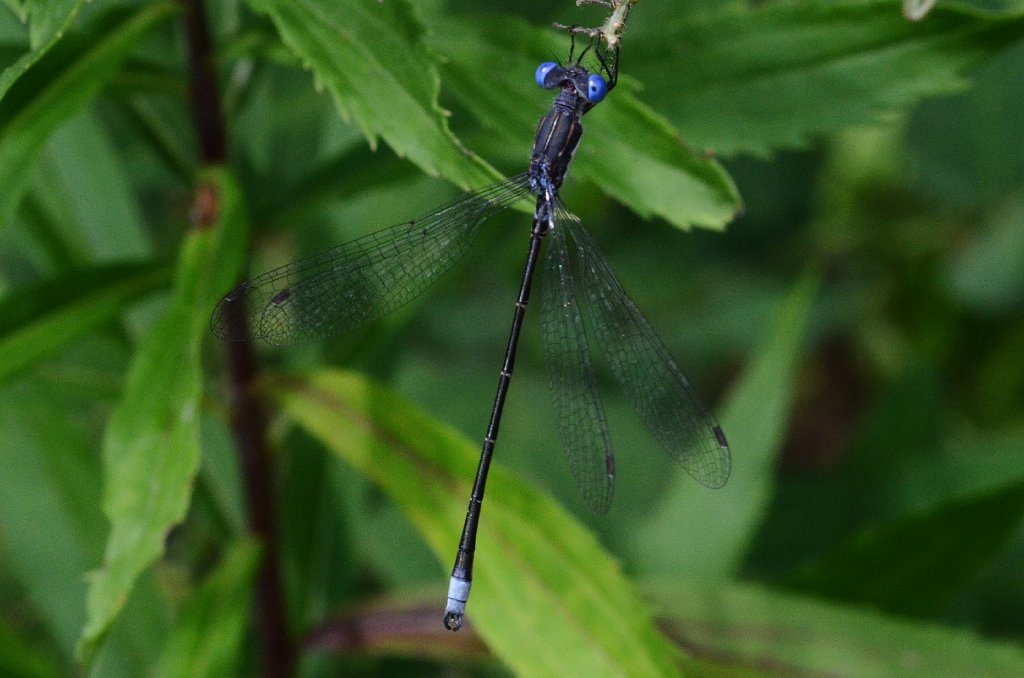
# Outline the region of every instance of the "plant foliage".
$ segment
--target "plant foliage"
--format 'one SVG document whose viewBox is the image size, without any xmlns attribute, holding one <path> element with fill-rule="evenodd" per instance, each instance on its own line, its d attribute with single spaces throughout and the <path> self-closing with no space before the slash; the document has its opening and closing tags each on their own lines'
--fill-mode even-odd
<svg viewBox="0 0 1024 678">
<path fill-rule="evenodd" d="M 603 370 L 598 375 L 618 455 L 618 495 L 608 518 L 588 515 L 557 445 L 531 307 L 483 513 L 468 628 L 451 635 L 440 626 L 444 588 L 462 522 L 528 234 L 522 214 L 487 225 L 465 260 L 422 299 L 370 328 L 314 346 L 244 355 L 209 336 L 209 312 L 238 279 L 424 213 L 456 194 L 525 170 L 535 125 L 552 98 L 532 83 L 537 63 L 567 58 L 570 40 L 551 23 L 598 25 L 608 10 L 571 3 L 378 0 L 6 0 L 0 8 L 0 674 L 24 676 L 441 674 L 604 675 L 1024 675 L 1024 461 L 1024 137 L 1018 91 L 1024 72 L 1024 2 L 940 1 L 918 22 L 906 19 L 897 0 L 638 3 L 623 33 L 620 86 L 585 118 L 586 133 L 564 191 L 695 385 L 717 412 L 732 445 L 733 477 L 721 491 L 702 489 L 656 450 Z"/>
</svg>

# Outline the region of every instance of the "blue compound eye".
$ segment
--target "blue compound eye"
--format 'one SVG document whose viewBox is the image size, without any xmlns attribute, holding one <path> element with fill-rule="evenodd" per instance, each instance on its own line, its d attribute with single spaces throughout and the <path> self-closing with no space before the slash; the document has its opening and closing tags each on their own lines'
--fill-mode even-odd
<svg viewBox="0 0 1024 678">
<path fill-rule="evenodd" d="M 587 93 L 587 99 L 591 104 L 595 104 L 604 99 L 607 93 L 607 84 L 601 76 L 593 74 L 588 77 L 587 84 L 588 88 Z"/>
<path fill-rule="evenodd" d="M 554 68 L 558 67 L 558 64 L 551 62 L 544 62 L 536 69 L 535 78 L 538 85 L 543 88 L 549 88 L 545 86 L 545 78 Z"/>
</svg>

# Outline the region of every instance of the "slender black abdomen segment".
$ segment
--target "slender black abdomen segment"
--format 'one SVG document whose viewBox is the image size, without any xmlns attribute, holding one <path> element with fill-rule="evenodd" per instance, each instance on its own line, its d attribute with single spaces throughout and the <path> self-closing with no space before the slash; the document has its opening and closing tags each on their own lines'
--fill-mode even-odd
<svg viewBox="0 0 1024 678">
<path fill-rule="evenodd" d="M 457 555 L 450 579 L 444 622 L 445 627 L 452 632 L 461 628 L 466 604 L 471 590 L 473 561 L 475 551 L 476 537 L 489 468 L 500 427 L 500 421 L 511 380 L 519 340 L 542 242 L 550 225 L 551 209 L 549 192 L 545 192 L 538 198 L 527 259 L 520 290 L 515 306 L 513 319 L 492 413 L 484 441 Z"/>
</svg>

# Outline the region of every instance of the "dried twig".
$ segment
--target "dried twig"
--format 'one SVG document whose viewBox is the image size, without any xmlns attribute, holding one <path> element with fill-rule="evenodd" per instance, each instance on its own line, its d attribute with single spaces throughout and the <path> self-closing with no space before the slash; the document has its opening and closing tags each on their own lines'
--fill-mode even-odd
<svg viewBox="0 0 1024 678">
<path fill-rule="evenodd" d="M 595 39 L 601 39 L 609 49 L 614 50 L 618 48 L 631 8 L 638 0 L 576 0 L 577 6 L 590 5 L 595 4 L 607 7 L 610 11 L 609 16 L 599 28 L 592 28 L 575 25 L 571 26 L 557 23 L 553 25 L 559 29 L 568 31 L 574 35 L 585 35 Z"/>
</svg>

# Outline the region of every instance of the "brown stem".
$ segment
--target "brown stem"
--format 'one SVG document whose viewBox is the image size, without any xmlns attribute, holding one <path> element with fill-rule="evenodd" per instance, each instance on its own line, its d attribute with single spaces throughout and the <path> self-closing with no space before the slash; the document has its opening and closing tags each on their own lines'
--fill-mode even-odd
<svg viewBox="0 0 1024 678">
<path fill-rule="evenodd" d="M 186 31 L 190 77 L 190 89 L 193 101 L 193 121 L 198 139 L 200 153 L 203 164 L 221 164 L 226 160 L 227 147 L 213 58 L 205 12 L 202 0 L 184 0 L 185 10 L 183 15 Z"/>
<path fill-rule="evenodd" d="M 273 488 L 273 474 L 266 434 L 266 421 L 259 402 L 254 396 L 252 387 L 256 376 L 256 366 L 250 340 L 228 342 L 228 362 L 231 381 L 231 422 L 240 456 L 247 506 L 249 529 L 263 542 L 263 560 L 256 584 L 256 612 L 263 658 L 263 674 L 269 677 L 287 677 L 294 673 L 295 652 L 287 627 L 276 534 L 275 504 Z M 235 304 L 227 307 L 226 320 L 231 326 L 230 331 L 234 337 L 248 336 L 241 305 Z"/>
<path fill-rule="evenodd" d="M 231 393 L 231 424 L 239 452 L 246 498 L 249 529 L 263 543 L 263 558 L 256 585 L 255 612 L 263 658 L 263 675 L 270 677 L 286 677 L 294 674 L 295 650 L 288 631 L 280 572 L 276 528 L 273 471 L 266 433 L 266 420 L 252 388 L 257 372 L 251 341 L 247 340 L 226 343 Z M 202 0 L 185 0 L 184 20 L 187 40 L 193 115 L 202 165 L 223 164 L 227 158 L 227 142 L 207 21 Z M 226 321 L 232 325 L 230 337 L 247 337 L 245 322 L 238 305 L 228 306 Z M 199 188 L 196 195 L 197 205 L 210 200 L 209 192 Z M 218 205 L 206 205 L 200 212 L 216 214 Z"/>
</svg>

